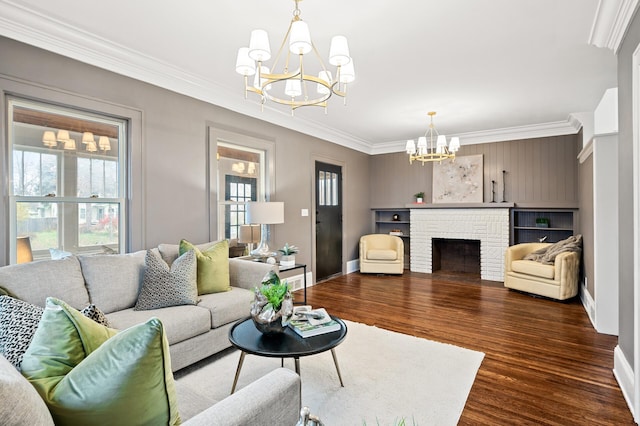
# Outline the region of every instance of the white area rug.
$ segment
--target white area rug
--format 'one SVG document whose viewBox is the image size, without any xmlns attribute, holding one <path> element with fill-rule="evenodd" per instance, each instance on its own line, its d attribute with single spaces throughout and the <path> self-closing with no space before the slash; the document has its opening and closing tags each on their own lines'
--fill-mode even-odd
<svg viewBox="0 0 640 426">
<path fill-rule="evenodd" d="M 301 359 L 302 402 L 328 426 L 339 425 L 392 425 L 405 418 L 407 425 L 456 425 L 458 421 L 484 355 L 483 353 L 388 331 L 358 323 L 345 321 L 349 330 L 345 341 L 335 349 L 345 387 L 341 388 L 330 351 Z M 211 362 L 200 364 L 176 374 L 180 411 L 183 422 L 229 394 L 240 353 L 235 350 Z M 249 355 L 245 359 L 238 385 L 239 389 L 274 369 L 280 367 L 280 360 Z M 285 358 L 285 367 L 294 369 L 293 360 Z"/>
</svg>

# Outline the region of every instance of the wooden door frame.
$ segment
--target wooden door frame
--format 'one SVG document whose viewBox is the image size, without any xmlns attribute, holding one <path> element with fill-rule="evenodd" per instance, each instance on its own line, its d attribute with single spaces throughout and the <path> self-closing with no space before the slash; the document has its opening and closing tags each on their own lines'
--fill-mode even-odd
<svg viewBox="0 0 640 426">
<path fill-rule="evenodd" d="M 347 179 L 347 171 L 346 162 L 334 158 L 312 153 L 310 159 L 311 162 L 310 166 L 311 174 L 310 178 L 311 182 L 311 204 L 312 208 L 311 215 L 311 248 L 312 252 L 311 261 L 311 269 L 313 272 L 313 282 L 317 283 L 316 254 L 317 256 L 316 243 L 316 199 L 316 163 L 320 162 L 341 167 L 342 186 L 341 184 L 342 198 L 341 208 L 342 224 L 341 228 L 342 234 L 342 254 L 340 271 L 344 275 L 346 264 L 345 256 L 346 250 L 346 239 L 345 230 L 348 226 L 348 218 L 344 211 L 348 211 L 347 206 L 348 200 L 344 196 Z"/>
</svg>

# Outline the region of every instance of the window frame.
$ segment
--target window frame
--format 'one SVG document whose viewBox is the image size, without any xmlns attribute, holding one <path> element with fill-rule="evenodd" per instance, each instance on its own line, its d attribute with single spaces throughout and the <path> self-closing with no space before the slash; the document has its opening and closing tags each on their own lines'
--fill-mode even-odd
<svg viewBox="0 0 640 426">
<path fill-rule="evenodd" d="M 95 204 L 98 199 L 100 204 L 116 204 L 118 209 L 118 238 L 117 251 L 123 254 L 129 245 L 128 216 L 128 172 L 130 161 L 128 149 L 129 128 L 130 124 L 128 118 L 118 117 L 99 111 L 92 111 L 72 106 L 54 104 L 50 102 L 11 95 L 7 95 L 5 101 L 7 130 L 6 155 L 9 208 L 7 224 L 9 237 L 9 263 L 16 263 L 17 213 L 17 204 L 26 202 L 47 203 L 58 203 L 57 219 L 58 223 L 58 247 L 68 251 L 65 242 L 70 240 L 78 243 L 80 219 L 79 210 L 81 204 Z M 64 152 L 60 150 L 53 151 L 43 147 L 28 147 L 21 145 L 14 145 L 15 136 L 13 114 L 15 107 L 21 107 L 58 115 L 62 115 L 80 120 L 102 123 L 118 127 L 118 156 L 116 157 L 118 182 L 116 197 L 102 197 L 58 196 L 64 187 L 65 171 L 63 165 Z M 14 195 L 14 169 L 13 158 L 16 147 L 23 152 L 35 152 L 55 154 L 57 158 L 57 192 L 54 197 L 43 194 L 39 196 L 23 195 Z M 77 254 L 88 253 L 95 253 L 102 244 L 91 246 L 82 246 L 76 245 L 73 252 Z M 66 216 L 65 207 L 76 205 L 75 227 L 64 223 L 74 220 Z M 79 150 L 76 157 L 107 160 L 106 156 L 95 154 L 88 155 Z M 34 251 L 34 258 L 48 258 L 48 250 Z M 74 167 L 77 174 L 78 166 L 77 162 Z"/>
</svg>

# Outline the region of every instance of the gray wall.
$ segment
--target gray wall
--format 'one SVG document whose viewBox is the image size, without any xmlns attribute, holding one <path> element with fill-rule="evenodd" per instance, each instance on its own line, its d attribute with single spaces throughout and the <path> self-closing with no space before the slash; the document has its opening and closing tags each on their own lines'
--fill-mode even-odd
<svg viewBox="0 0 640 426">
<path fill-rule="evenodd" d="M 618 53 L 618 103 L 619 125 L 619 163 L 618 167 L 619 189 L 619 296 L 620 303 L 619 310 L 619 338 L 618 343 L 628 363 L 634 368 L 634 328 L 633 324 L 634 312 L 634 260 L 637 256 L 633 249 L 633 179 L 633 117 L 633 85 L 632 81 L 633 73 L 632 55 L 640 42 L 640 14 L 636 14 L 626 33 L 625 38 Z"/>
<path fill-rule="evenodd" d="M 491 180 L 495 181 L 495 202 L 502 202 L 502 170 L 506 170 L 505 185 L 505 198 L 507 202 L 516 202 L 522 205 L 546 207 L 561 206 L 577 207 L 578 203 L 578 165 L 577 156 L 582 145 L 582 138 L 578 135 L 561 136 L 471 145 L 463 145 L 457 155 L 461 156 L 482 154 L 484 162 L 484 202 L 491 202 Z M 402 206 L 413 201 L 413 194 L 424 190 L 427 203 L 432 201 L 432 166 L 429 162 L 423 166 L 419 163 L 409 164 L 407 154 L 401 153 L 373 156 L 371 162 L 371 188 L 379 188 L 371 193 L 371 205 L 377 208 Z"/>
<path fill-rule="evenodd" d="M 360 235 L 368 232 L 370 225 L 369 196 L 369 156 L 328 142 L 292 131 L 129 78 L 5 38 L 0 38 L 0 74 L 19 79 L 25 86 L 34 88 L 35 93 L 44 88 L 54 88 L 58 98 L 68 93 L 107 104 L 122 105 L 141 113 L 140 129 L 131 129 L 141 135 L 134 150 L 139 150 L 141 159 L 134 163 L 134 188 L 140 188 L 133 196 L 133 224 L 141 236 L 131 244 L 130 250 L 152 247 L 164 242 L 177 244 L 182 237 L 197 243 L 209 239 L 209 196 L 207 181 L 208 172 L 207 129 L 211 125 L 272 141 L 275 145 L 275 166 L 272 199 L 285 202 L 285 224 L 274 226 L 273 241 L 278 247 L 287 242 L 298 245 L 301 249 L 298 260 L 311 264 L 314 238 L 312 234 L 313 208 L 312 191 L 314 170 L 313 163 L 316 158 L 343 165 L 345 212 L 345 260 L 358 258 L 357 247 Z M 2 230 L 3 244 L 0 248 L 0 265 L 8 261 L 6 234 Z M 6 182 L 2 190 L 3 204 L 0 218 L 4 219 L 8 212 Z M 310 209 L 310 217 L 301 217 L 301 208 Z M 2 165 L 6 164 L 6 148 L 2 149 Z M 4 96 L 10 88 L 0 87 Z M 3 147 L 7 133 L 2 132 Z"/>
</svg>

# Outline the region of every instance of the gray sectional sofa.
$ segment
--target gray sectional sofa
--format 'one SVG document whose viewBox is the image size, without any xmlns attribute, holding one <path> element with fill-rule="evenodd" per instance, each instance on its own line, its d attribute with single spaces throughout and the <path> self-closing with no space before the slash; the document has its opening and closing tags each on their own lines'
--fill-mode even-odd
<svg viewBox="0 0 640 426">
<path fill-rule="evenodd" d="M 81 309 L 91 303 L 105 313 L 113 329 L 124 329 L 157 316 L 163 324 L 169 345 L 172 371 L 178 370 L 229 347 L 228 331 L 236 321 L 249 315 L 249 306 L 253 296 L 253 289 L 273 266 L 234 258 L 229 259 L 230 291 L 200 295 L 198 305 L 186 305 L 136 312 L 134 308 L 144 275 L 146 250 L 130 254 L 86 256 L 73 256 L 58 260 L 47 260 L 0 267 L 0 286 L 17 298 L 35 305 L 44 307 L 46 298 L 50 296 L 60 299 L 76 309 Z M 188 424 L 245 424 L 246 420 L 253 424 L 268 424 L 273 421 L 295 424 L 300 406 L 300 379 L 288 370 L 278 369 L 238 393 L 227 398 L 190 420 Z M 178 257 L 178 245 L 162 244 L 155 249 L 169 265 Z M 4 371 L 9 362 L 0 362 L 0 384 L 7 389 L 8 371 Z M 281 403 L 264 400 L 264 387 L 267 383 Z M 261 412 L 259 420 L 252 416 Z"/>
</svg>

